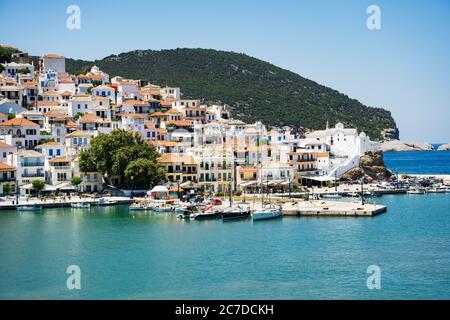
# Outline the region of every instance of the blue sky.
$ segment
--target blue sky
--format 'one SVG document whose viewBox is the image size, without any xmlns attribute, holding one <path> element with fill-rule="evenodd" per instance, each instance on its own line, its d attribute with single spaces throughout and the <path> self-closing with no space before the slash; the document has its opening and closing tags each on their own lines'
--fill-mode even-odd
<svg viewBox="0 0 450 320">
<path fill-rule="evenodd" d="M 210 48 L 240 52 L 265 60 L 340 91 L 368 105 L 384 107 L 391 111 L 399 127 L 402 139 L 432 142 L 450 142 L 450 1 L 362 0 L 269 1 L 245 0 L 210 1 L 202 0 L 180 1 L 116 1 L 112 0 L 80 1 L 8 1 L 0 0 L 0 43 L 13 44 L 31 54 L 58 53 L 74 58 L 93 59 L 136 49 L 167 49 L 181 47 Z M 81 8 L 81 30 L 66 29 L 66 8 L 73 3 Z M 368 30 L 366 26 L 367 6 L 375 4 L 381 8 L 381 30 Z"/>
</svg>

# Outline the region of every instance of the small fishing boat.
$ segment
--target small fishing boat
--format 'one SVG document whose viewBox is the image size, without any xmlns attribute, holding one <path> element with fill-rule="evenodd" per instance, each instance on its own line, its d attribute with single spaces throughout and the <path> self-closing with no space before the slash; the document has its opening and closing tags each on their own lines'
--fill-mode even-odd
<svg viewBox="0 0 450 320">
<path fill-rule="evenodd" d="M 322 198 L 326 198 L 333 199 L 341 198 L 342 197 L 338 194 L 326 194 L 322 195 Z"/>
<path fill-rule="evenodd" d="M 252 218 L 254 221 L 272 219 L 282 217 L 282 211 L 281 207 L 277 208 L 270 208 L 259 210 L 252 212 Z"/>
<path fill-rule="evenodd" d="M 131 205 L 130 204 L 129 210 L 134 211 L 143 211 L 150 210 L 149 206 L 146 203 L 142 202 L 136 202 Z"/>
<path fill-rule="evenodd" d="M 445 188 L 439 187 L 435 187 L 437 188 L 432 188 L 427 190 L 428 193 L 445 193 L 447 192 Z"/>
<path fill-rule="evenodd" d="M 425 194 L 426 192 L 426 190 L 424 189 L 413 188 L 408 190 L 407 189 L 407 194 Z"/>
<path fill-rule="evenodd" d="M 170 205 L 160 204 L 154 204 L 156 205 L 151 205 L 149 206 L 150 210 L 155 212 L 162 213 L 168 213 L 176 211 L 174 207 Z"/>
<path fill-rule="evenodd" d="M 100 198 L 98 201 L 98 205 L 101 206 L 103 206 L 114 205 L 118 203 L 117 201 L 109 199 L 110 198 Z"/>
<path fill-rule="evenodd" d="M 90 204 L 88 203 L 80 202 L 82 203 L 71 203 L 71 207 L 74 208 L 81 209 L 85 209 L 90 208 Z"/>
<path fill-rule="evenodd" d="M 377 194 L 373 193 L 375 192 L 368 191 L 364 191 L 363 195 L 365 195 L 363 196 L 367 198 L 372 197 L 377 197 Z"/>
<path fill-rule="evenodd" d="M 183 208 L 179 208 L 177 216 L 178 219 L 190 220 L 192 216 L 193 215 L 197 213 L 198 211 L 197 207 L 193 205 Z"/>
<path fill-rule="evenodd" d="M 222 216 L 223 221 L 232 220 L 243 219 L 247 219 L 251 216 L 251 212 L 249 208 L 243 208 L 239 206 L 236 207 L 232 207 L 227 209 L 223 211 Z"/>
<path fill-rule="evenodd" d="M 346 194 L 348 195 L 346 196 L 351 197 L 360 197 L 360 194 L 355 192 L 351 192 Z"/>
<path fill-rule="evenodd" d="M 17 209 L 19 211 L 37 211 L 42 210 L 42 206 L 36 205 L 21 205 L 23 206 L 18 206 Z"/>
</svg>

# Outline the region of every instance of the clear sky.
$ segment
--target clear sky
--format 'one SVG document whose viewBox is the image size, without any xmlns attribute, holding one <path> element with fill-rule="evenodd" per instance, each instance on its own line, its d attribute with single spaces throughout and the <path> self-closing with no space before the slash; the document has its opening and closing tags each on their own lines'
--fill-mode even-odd
<svg viewBox="0 0 450 320">
<path fill-rule="evenodd" d="M 215 1 L 211 0 L 133 1 L 95 0 L 47 1 L 43 0 L 15 1 L 0 0 L 0 43 L 13 44 L 31 54 L 59 53 L 72 58 L 93 59 L 136 49 L 167 49 L 180 47 L 221 49 L 244 53 L 265 60 L 340 91 L 368 105 L 387 108 L 391 111 L 400 129 L 401 139 L 434 142 L 450 142 L 450 1 L 356 0 L 335 1 L 331 0 L 287 1 L 239 0 Z M 81 30 L 69 30 L 66 26 L 67 17 L 66 8 L 73 3 L 81 8 Z M 368 5 L 377 4 L 381 10 L 381 30 L 369 30 L 366 25 Z"/>
</svg>

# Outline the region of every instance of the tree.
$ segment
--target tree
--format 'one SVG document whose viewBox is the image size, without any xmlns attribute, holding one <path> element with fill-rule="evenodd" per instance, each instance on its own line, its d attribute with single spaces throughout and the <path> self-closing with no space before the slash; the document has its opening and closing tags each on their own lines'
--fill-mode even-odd
<svg viewBox="0 0 450 320">
<path fill-rule="evenodd" d="M 131 185 L 132 183 L 133 188 L 140 188 L 145 189 L 150 188 L 158 184 L 165 179 L 166 176 L 164 168 L 158 165 L 150 160 L 142 158 L 138 158 L 138 159 L 130 162 L 127 166 L 124 172 L 127 185 Z"/>
<path fill-rule="evenodd" d="M 79 159 L 79 167 L 80 171 L 84 173 L 89 172 L 97 172 L 97 168 L 92 152 L 83 150 L 80 152 Z"/>
<path fill-rule="evenodd" d="M 22 70 L 18 70 L 17 73 L 18 74 L 29 74 L 30 72 L 30 70 L 28 69 L 20 69 Z"/>
<path fill-rule="evenodd" d="M 82 182 L 82 178 L 78 176 L 73 176 L 71 180 L 71 183 L 78 189 L 79 186 Z"/>
<path fill-rule="evenodd" d="M 6 196 L 7 195 L 11 192 L 11 186 L 10 184 L 7 184 L 3 185 L 3 192 Z"/>
<path fill-rule="evenodd" d="M 96 87 L 102 84 L 102 81 L 100 80 L 93 80 L 92 83 L 93 86 Z"/>
<path fill-rule="evenodd" d="M 155 147 L 147 143 L 139 134 L 130 132 L 123 130 L 114 130 L 108 134 L 100 134 L 91 140 L 91 149 L 80 154 L 80 170 L 83 172 L 96 171 L 101 173 L 108 178 L 115 176 L 119 178 L 119 184 L 123 186 L 130 186 L 131 180 L 127 179 L 125 171 L 132 162 L 139 159 L 148 160 L 149 162 L 141 162 L 135 163 L 130 167 L 128 177 L 131 177 L 131 173 L 142 170 L 146 172 L 151 172 L 151 174 L 157 174 L 154 178 L 144 177 L 141 181 L 135 180 L 142 186 L 154 183 L 157 179 L 161 180 L 162 172 L 157 163 L 157 159 L 159 155 Z M 137 175 L 132 175 L 137 178 Z"/>
<path fill-rule="evenodd" d="M 45 185 L 44 181 L 38 180 L 33 180 L 32 183 L 32 189 L 39 194 L 40 194 L 43 189 L 44 189 Z"/>
</svg>

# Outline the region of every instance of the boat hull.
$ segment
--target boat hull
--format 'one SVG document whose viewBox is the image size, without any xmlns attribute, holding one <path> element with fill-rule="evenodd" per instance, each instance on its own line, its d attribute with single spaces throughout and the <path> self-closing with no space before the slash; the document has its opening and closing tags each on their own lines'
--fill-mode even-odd
<svg viewBox="0 0 450 320">
<path fill-rule="evenodd" d="M 231 211 L 222 213 L 222 219 L 225 221 L 231 220 L 248 219 L 250 216 L 250 210 L 245 210 L 247 211 Z"/>
<path fill-rule="evenodd" d="M 282 216 L 282 211 L 280 210 L 268 210 L 266 211 L 256 211 L 252 213 L 252 219 L 256 221 L 261 220 L 265 220 L 278 218 Z"/>
<path fill-rule="evenodd" d="M 222 213 L 218 211 L 216 212 L 208 213 L 204 213 L 198 214 L 193 216 L 194 220 L 203 220 L 216 219 L 220 218 L 220 217 Z"/>
<path fill-rule="evenodd" d="M 42 206 L 23 206 L 21 207 L 17 207 L 17 210 L 20 211 L 38 211 L 42 210 Z"/>
</svg>

